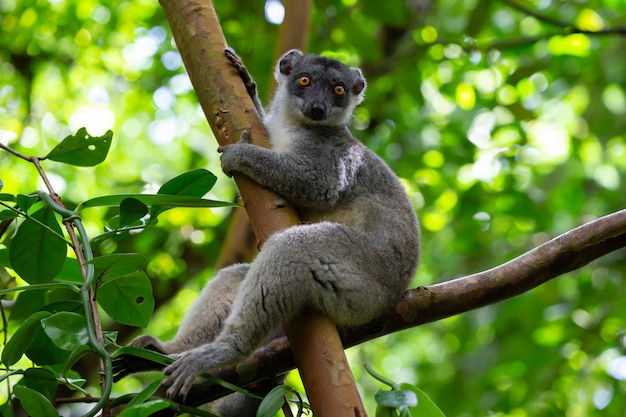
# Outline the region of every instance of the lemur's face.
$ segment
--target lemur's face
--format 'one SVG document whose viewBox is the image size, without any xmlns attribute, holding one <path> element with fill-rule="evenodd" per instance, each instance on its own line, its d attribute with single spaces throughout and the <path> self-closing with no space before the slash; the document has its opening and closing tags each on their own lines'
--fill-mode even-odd
<svg viewBox="0 0 626 417">
<path fill-rule="evenodd" d="M 313 55 L 299 55 L 291 56 L 287 54 L 279 64 L 280 73 L 282 74 L 281 81 L 289 94 L 288 110 L 304 124 L 337 125 L 347 124 L 351 118 L 354 107 L 362 101 L 365 86 L 365 82 L 359 70 L 351 68 L 335 60 Z"/>
</svg>

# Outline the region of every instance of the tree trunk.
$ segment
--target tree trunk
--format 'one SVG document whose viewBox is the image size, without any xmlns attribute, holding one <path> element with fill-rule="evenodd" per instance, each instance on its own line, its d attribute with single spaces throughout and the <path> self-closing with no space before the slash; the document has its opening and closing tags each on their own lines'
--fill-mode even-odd
<svg viewBox="0 0 626 417">
<path fill-rule="evenodd" d="M 179 50 L 206 117 L 220 145 L 225 145 L 237 141 L 245 130 L 250 133 L 250 143 L 267 147 L 269 143 L 264 128 L 241 80 L 224 55 L 224 50 L 227 46 L 211 1 L 189 1 L 161 0 Z M 317 417 L 342 416 L 366 416 L 365 412 L 346 358 L 335 326 L 325 317 L 305 312 L 298 319 L 296 327 L 285 324 L 295 357 L 298 364 L 313 412 Z M 245 176 L 234 175 L 260 247 L 274 232 L 299 223 L 294 209 L 272 192 L 257 185 Z"/>
</svg>

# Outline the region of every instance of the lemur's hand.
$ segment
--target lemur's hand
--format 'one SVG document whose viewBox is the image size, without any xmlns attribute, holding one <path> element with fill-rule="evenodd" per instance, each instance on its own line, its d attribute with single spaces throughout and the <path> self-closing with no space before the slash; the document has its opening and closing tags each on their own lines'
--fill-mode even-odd
<svg viewBox="0 0 626 417">
<path fill-rule="evenodd" d="M 243 146 L 251 145 L 249 141 L 250 137 L 250 131 L 246 129 L 242 131 L 239 141 L 233 144 L 230 144 L 218 147 L 218 152 L 222 154 L 221 159 L 222 169 L 227 176 L 232 177 L 233 171 L 237 171 L 237 162 L 238 158 L 233 157 L 237 153 L 236 149 Z"/>
</svg>

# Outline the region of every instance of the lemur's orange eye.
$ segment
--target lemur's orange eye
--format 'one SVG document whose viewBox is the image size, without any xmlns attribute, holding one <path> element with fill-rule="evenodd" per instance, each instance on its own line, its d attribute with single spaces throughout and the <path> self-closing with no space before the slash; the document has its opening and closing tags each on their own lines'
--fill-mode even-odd
<svg viewBox="0 0 626 417">
<path fill-rule="evenodd" d="M 333 91 L 336 95 L 341 96 L 345 94 L 345 88 L 341 85 L 336 85 L 333 89 Z"/>
<path fill-rule="evenodd" d="M 307 86 L 311 84 L 311 79 L 309 76 L 303 75 L 304 76 L 300 76 L 298 80 L 300 86 Z"/>
</svg>

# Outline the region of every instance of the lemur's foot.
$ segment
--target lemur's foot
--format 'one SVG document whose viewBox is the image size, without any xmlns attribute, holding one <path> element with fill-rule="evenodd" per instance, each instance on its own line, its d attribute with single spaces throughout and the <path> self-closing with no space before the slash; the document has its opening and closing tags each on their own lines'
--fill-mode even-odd
<svg viewBox="0 0 626 417">
<path fill-rule="evenodd" d="M 225 49 L 225 54 L 234 67 L 238 72 L 243 81 L 246 88 L 251 98 L 257 96 L 257 85 L 256 83 L 243 63 L 241 59 L 231 47 Z"/>
</svg>

